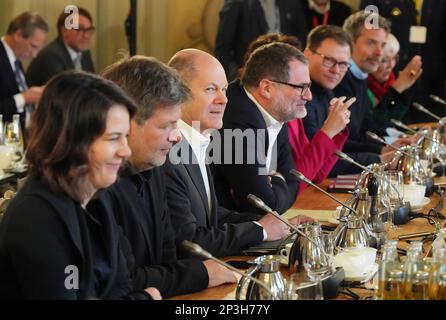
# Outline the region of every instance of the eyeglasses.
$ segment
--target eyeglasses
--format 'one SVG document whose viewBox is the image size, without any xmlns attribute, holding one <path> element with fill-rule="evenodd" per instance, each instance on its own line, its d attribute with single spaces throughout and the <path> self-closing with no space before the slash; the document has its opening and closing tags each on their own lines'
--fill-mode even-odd
<svg viewBox="0 0 446 320">
<path fill-rule="evenodd" d="M 305 95 L 310 89 L 312 82 L 300 84 L 294 84 L 286 82 L 275 80 L 269 79 L 269 81 L 274 82 L 280 84 L 289 86 L 295 89 L 299 89 L 300 91 L 300 95 L 301 97 Z"/>
<path fill-rule="evenodd" d="M 339 71 L 341 71 L 343 72 L 348 70 L 350 66 L 351 65 L 347 62 L 340 62 L 333 58 L 322 54 L 315 51 L 312 51 L 313 53 L 318 55 L 322 57 L 322 63 L 325 67 L 330 68 L 335 67 L 333 66 L 338 65 Z"/>
<path fill-rule="evenodd" d="M 81 28 L 81 27 L 73 29 L 74 30 L 78 32 L 86 33 L 91 35 L 92 34 L 96 31 L 96 28 L 93 26 L 86 28 Z"/>
</svg>

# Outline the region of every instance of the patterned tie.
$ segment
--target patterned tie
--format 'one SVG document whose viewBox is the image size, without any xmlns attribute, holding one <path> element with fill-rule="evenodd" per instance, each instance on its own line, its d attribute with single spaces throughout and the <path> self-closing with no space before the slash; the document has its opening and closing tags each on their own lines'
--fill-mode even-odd
<svg viewBox="0 0 446 320">
<path fill-rule="evenodd" d="M 23 70 L 23 66 L 19 60 L 15 60 L 15 69 L 14 71 L 17 84 L 20 92 L 23 92 L 29 89 L 25 79 Z M 31 115 L 34 110 L 34 105 L 30 104 L 27 104 L 24 106 L 25 110 L 25 127 L 28 127 L 30 122 Z"/>
<path fill-rule="evenodd" d="M 20 92 L 26 91 L 28 88 L 25 79 L 21 62 L 18 60 L 16 60 L 15 63 L 15 71 L 14 71 L 17 84 Z"/>
</svg>

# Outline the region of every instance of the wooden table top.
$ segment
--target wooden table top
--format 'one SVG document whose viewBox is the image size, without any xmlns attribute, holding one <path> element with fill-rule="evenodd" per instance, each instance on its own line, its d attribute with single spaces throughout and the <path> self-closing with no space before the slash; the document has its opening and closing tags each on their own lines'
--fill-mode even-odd
<svg viewBox="0 0 446 320">
<path fill-rule="evenodd" d="M 335 210 L 338 204 L 309 185 L 299 196 L 293 207 L 297 209 L 330 210 Z M 210 288 L 200 292 L 173 297 L 172 300 L 235 300 L 235 294 L 236 284 L 228 284 L 213 288 Z M 433 232 L 436 228 L 429 224 L 426 218 L 412 220 L 395 230 L 389 230 L 388 239 L 397 239 L 398 235 L 420 232 Z M 423 208 L 422 212 L 426 213 L 438 203 L 439 197 L 437 193 L 430 197 L 431 202 Z M 364 289 L 354 289 L 353 291 L 362 297 L 373 295 L 373 291 Z M 350 194 L 342 193 L 333 194 L 340 200 L 345 201 L 353 196 Z M 404 241 L 398 241 L 398 248 L 405 249 L 408 247 L 408 243 Z M 223 260 L 248 260 L 250 257 L 229 257 Z M 284 267 L 280 269 L 284 277 L 289 277 L 289 272 L 288 268 Z M 319 185 L 325 190 L 331 181 L 327 179 Z M 353 299 L 348 296 L 340 294 L 337 299 Z M 429 252 L 431 243 L 425 244 L 425 253 Z M 444 215 L 446 212 L 446 208 L 441 211 Z M 440 221 L 443 227 L 445 221 Z"/>
</svg>

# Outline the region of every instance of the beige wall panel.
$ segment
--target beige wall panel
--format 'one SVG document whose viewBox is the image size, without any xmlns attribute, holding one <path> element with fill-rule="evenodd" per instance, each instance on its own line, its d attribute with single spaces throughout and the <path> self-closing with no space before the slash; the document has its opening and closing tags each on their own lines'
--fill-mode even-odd
<svg viewBox="0 0 446 320">
<path fill-rule="evenodd" d="M 128 45 L 124 27 L 124 22 L 128 15 L 130 6 L 128 0 L 97 0 L 97 16 L 95 24 L 97 25 L 96 42 L 97 40 L 97 55 L 96 66 L 98 72 L 102 72 L 104 68 L 116 61 L 121 56 L 117 53 L 121 50 L 128 52 Z"/>
</svg>

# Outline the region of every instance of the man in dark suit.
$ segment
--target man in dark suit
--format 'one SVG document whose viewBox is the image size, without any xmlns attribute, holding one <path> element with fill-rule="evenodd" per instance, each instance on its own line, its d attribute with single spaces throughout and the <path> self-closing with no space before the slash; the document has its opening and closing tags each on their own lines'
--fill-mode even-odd
<svg viewBox="0 0 446 320">
<path fill-rule="evenodd" d="M 4 121 L 12 121 L 13 114 L 20 114 L 23 129 L 25 124 L 25 119 L 29 119 L 29 116 L 32 111 L 32 105 L 39 101 L 43 88 L 39 87 L 29 87 L 25 79 L 22 61 L 29 59 L 35 58 L 38 52 L 45 42 L 48 29 L 47 25 L 41 16 L 36 13 L 26 12 L 14 18 L 10 23 L 6 35 L 1 38 L 0 47 L 0 112 L 3 116 Z"/>
<path fill-rule="evenodd" d="M 270 214 L 259 219 L 258 215 L 233 211 L 226 209 L 219 205 L 214 187 L 214 182 L 206 158 L 207 151 L 210 141 L 209 133 L 221 128 L 223 115 L 227 101 L 226 95 L 227 81 L 223 67 L 214 57 L 202 51 L 194 49 L 187 49 L 179 52 L 170 60 L 169 65 L 176 69 L 187 83 L 191 91 L 191 96 L 183 105 L 181 119 L 178 124 L 183 138 L 181 142 L 174 146 L 165 165 L 167 181 L 167 194 L 169 208 L 178 241 L 189 240 L 197 243 L 216 256 L 224 256 L 240 254 L 243 249 L 266 240 L 278 240 L 288 233 L 288 227 Z M 306 220 L 299 217 L 291 222 L 296 223 Z"/>
<path fill-rule="evenodd" d="M 221 62 L 224 67 L 229 80 L 233 80 L 242 64 L 244 55 L 250 43 L 259 36 L 271 32 L 279 32 L 283 34 L 295 35 L 302 42 L 308 31 L 301 25 L 305 18 L 302 13 L 301 1 L 277 0 L 226 0 L 220 13 L 220 17 L 216 39 L 215 50 L 215 56 Z"/>
<path fill-rule="evenodd" d="M 223 120 L 223 127 L 220 133 L 223 138 L 222 146 L 230 145 L 230 148 L 225 147 L 218 150 L 226 162 L 212 167 L 219 200 L 226 208 L 251 211 L 256 210 L 246 197 L 249 193 L 260 197 L 269 207 L 282 214 L 291 207 L 295 200 L 298 190 L 298 180 L 288 172 L 295 168 L 288 135 L 287 121 L 306 116 L 305 104 L 312 98 L 310 87 L 311 83 L 306 59 L 298 49 L 283 43 L 273 43 L 258 48 L 251 56 L 244 67 L 243 74 L 240 80 L 230 84 L 228 90 L 229 101 Z M 243 139 L 240 143 L 233 136 L 238 130 L 248 137 L 252 135 L 255 139 Z M 228 164 L 226 158 L 232 159 Z"/>
<path fill-rule="evenodd" d="M 133 276 L 135 286 L 141 288 L 153 286 L 159 289 L 163 297 L 167 297 L 201 290 L 228 282 L 235 282 L 235 278 L 231 271 L 210 260 L 177 260 L 175 236 L 171 223 L 166 197 L 165 175 L 161 166 L 165 161 L 169 150 L 179 137 L 176 123 L 180 116 L 180 104 L 187 99 L 189 92 L 188 88 L 174 71 L 155 59 L 138 56 L 114 64 L 106 70 L 104 76 L 120 85 L 134 100 L 139 108 L 131 124 L 129 143 L 132 154 L 129 160 L 129 166 L 121 173 L 120 178 L 107 192 L 113 200 L 117 219 L 132 247 L 135 261 L 137 266 Z"/>
<path fill-rule="evenodd" d="M 429 94 L 436 94 L 444 99 L 446 95 L 446 26 L 445 22 L 446 16 L 446 0 L 425 0 L 421 1 L 405 0 L 361 0 L 361 8 L 365 8 L 370 5 L 376 6 L 382 16 L 390 20 L 392 24 L 392 32 L 396 37 L 401 45 L 399 62 L 396 67 L 397 71 L 403 69 L 415 55 L 420 55 L 423 62 L 423 73 L 420 80 L 409 90 L 414 100 L 423 104 L 434 113 L 440 116 L 446 116 L 446 107 L 433 103 L 428 97 Z M 434 121 L 434 119 L 427 115 L 415 109 L 411 108 L 405 118 L 405 121 L 410 123 Z M 420 32 L 426 34 L 419 37 L 414 37 Z"/>
<path fill-rule="evenodd" d="M 95 29 L 91 15 L 86 9 L 78 7 L 79 14 L 73 18 L 78 17 L 78 24 L 77 29 L 74 25 L 70 29 L 70 13 L 61 12 L 57 23 L 58 37 L 50 44 L 44 48 L 30 65 L 27 71 L 27 76 L 28 82 L 32 85 L 44 85 L 53 76 L 63 71 L 75 69 L 90 72 L 94 72 L 94 67 L 89 49 Z"/>
</svg>

